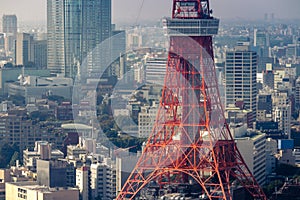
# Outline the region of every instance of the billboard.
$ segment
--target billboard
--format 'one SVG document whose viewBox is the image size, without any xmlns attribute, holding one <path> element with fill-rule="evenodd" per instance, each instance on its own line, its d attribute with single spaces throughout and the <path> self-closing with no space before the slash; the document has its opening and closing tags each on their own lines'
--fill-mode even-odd
<svg viewBox="0 0 300 200">
<path fill-rule="evenodd" d="M 280 150 L 293 149 L 294 147 L 294 140 L 292 139 L 282 139 L 278 140 L 278 149 Z"/>
<path fill-rule="evenodd" d="M 180 18 L 189 17 L 198 17 L 198 2 L 194 1 L 183 1 L 181 2 L 176 2 L 175 18 L 176 17 Z"/>
</svg>

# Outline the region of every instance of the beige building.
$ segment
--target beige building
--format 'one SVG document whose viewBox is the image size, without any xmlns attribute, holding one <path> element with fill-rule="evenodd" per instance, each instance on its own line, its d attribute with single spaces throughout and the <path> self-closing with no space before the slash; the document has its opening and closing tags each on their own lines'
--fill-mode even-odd
<svg viewBox="0 0 300 200">
<path fill-rule="evenodd" d="M 28 65 L 31 61 L 33 64 L 34 60 L 34 51 L 33 38 L 34 37 L 29 34 L 25 33 L 19 33 L 18 32 L 17 37 L 15 44 L 15 53 L 16 51 L 15 60 L 15 64 L 18 65 Z"/>
<path fill-rule="evenodd" d="M 35 147 L 33 151 L 28 150 L 30 149 L 23 150 L 23 162 L 24 166 L 34 171 L 36 170 L 36 160 L 39 159 L 63 159 L 64 157 L 64 153 L 57 149 L 52 149 L 52 145 L 46 141 L 35 141 Z"/>
<path fill-rule="evenodd" d="M 50 200 L 48 199 L 55 200 L 79 200 L 79 190 L 76 188 L 49 188 L 45 186 L 41 186 L 36 183 L 38 182 L 20 182 L 16 183 L 6 183 L 5 188 L 6 192 L 5 199 L 8 200 L 20 200 L 24 199 L 31 200 Z"/>
<path fill-rule="evenodd" d="M 239 150 L 249 169 L 254 176 L 257 181 L 260 185 L 264 185 L 266 180 L 266 135 L 264 134 L 258 133 L 252 132 L 254 133 L 248 133 L 247 135 L 237 138 L 235 138 L 235 141 Z"/>
<path fill-rule="evenodd" d="M 6 182 L 10 182 L 11 181 L 10 170 L 8 169 L 0 169 L 0 200 L 5 200 L 5 184 Z"/>
<path fill-rule="evenodd" d="M 141 107 L 141 111 L 138 115 L 138 133 L 139 137 L 141 137 L 148 138 L 152 132 L 153 127 L 156 120 L 156 116 L 158 108 L 156 105 L 151 107 L 149 106 L 145 106 Z"/>
<path fill-rule="evenodd" d="M 85 166 L 83 166 L 81 167 L 76 169 L 76 185 L 79 189 L 81 198 L 81 200 L 89 200 L 89 167 Z"/>
</svg>

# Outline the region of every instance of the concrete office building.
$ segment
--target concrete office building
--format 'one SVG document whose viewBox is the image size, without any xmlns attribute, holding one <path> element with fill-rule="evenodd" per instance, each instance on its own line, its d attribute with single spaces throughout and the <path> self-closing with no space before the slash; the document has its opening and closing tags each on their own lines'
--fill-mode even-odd
<svg viewBox="0 0 300 200">
<path fill-rule="evenodd" d="M 18 82 L 10 83 L 7 84 L 8 92 L 9 95 L 19 95 L 24 97 L 26 102 L 29 103 L 36 100 L 37 99 L 41 99 L 45 96 L 50 95 L 56 95 L 61 96 L 67 99 L 72 99 L 73 81 L 71 78 L 57 77 L 45 77 L 29 76 L 25 76 L 21 75 Z"/>
<path fill-rule="evenodd" d="M 272 119 L 272 114 L 273 110 L 272 103 L 272 95 L 270 94 L 258 94 L 257 101 L 257 121 L 271 121 Z"/>
<path fill-rule="evenodd" d="M 36 40 L 38 41 L 34 41 L 34 45 L 33 49 L 34 53 L 34 58 L 33 63 L 34 61 L 34 66 L 35 68 L 40 70 L 41 69 L 46 69 L 47 67 L 47 40 Z"/>
<path fill-rule="evenodd" d="M 33 36 L 27 33 L 18 33 L 17 36 L 15 43 L 15 64 L 18 65 L 28 66 L 31 65 L 33 66 L 34 62 L 34 43 Z"/>
<path fill-rule="evenodd" d="M 142 107 L 141 108 L 141 112 L 139 112 L 138 117 L 138 133 L 139 137 L 146 138 L 148 138 L 150 135 L 152 131 L 156 118 L 156 116 L 158 108 L 157 106 L 149 107 L 151 106 L 144 106 Z"/>
<path fill-rule="evenodd" d="M 74 166 L 66 161 L 62 160 L 39 160 L 41 159 L 37 160 L 37 181 L 39 185 L 43 185 L 47 186 L 51 188 L 56 187 L 74 187 L 75 185 L 75 170 Z"/>
<path fill-rule="evenodd" d="M 235 141 L 239 150 L 249 169 L 252 173 L 260 185 L 264 185 L 266 180 L 266 138 L 265 134 L 257 133 L 248 133 L 248 135 L 240 136 L 242 137 L 235 138 Z"/>
<path fill-rule="evenodd" d="M 18 182 L 14 183 L 6 183 L 5 188 L 6 192 L 5 199 L 8 200 L 20 200 L 24 199 L 33 200 L 50 200 L 48 199 L 57 200 L 79 200 L 79 192 L 78 188 L 61 188 L 63 187 L 50 188 L 46 186 L 42 186 L 40 185 L 36 182 Z"/>
<path fill-rule="evenodd" d="M 147 60 L 144 69 L 145 67 L 145 78 L 146 82 L 152 84 L 156 84 L 163 85 L 166 72 L 166 70 L 167 58 L 149 58 L 151 59 Z"/>
<path fill-rule="evenodd" d="M 64 157 L 64 153 L 57 149 L 52 149 L 52 145 L 46 141 L 37 141 L 36 140 L 34 149 L 35 150 L 31 151 L 28 149 L 24 150 L 23 153 L 23 165 L 29 169 L 33 171 L 36 171 L 36 161 L 39 159 L 46 159 L 44 160 L 51 159 L 63 159 Z"/>
<path fill-rule="evenodd" d="M 226 52 L 225 73 L 225 80 L 226 106 L 230 104 L 234 104 L 238 101 L 244 101 L 244 109 L 250 110 L 252 112 L 249 125 L 253 128 L 253 124 L 256 120 L 256 116 L 257 104 L 256 105 L 257 91 L 256 77 L 257 67 L 257 56 L 256 52 L 250 51 L 248 44 L 242 44 L 244 45 L 237 46 L 234 51 L 230 51 Z"/>
<path fill-rule="evenodd" d="M 137 162 L 140 155 L 141 154 L 130 155 L 128 152 L 127 155 L 125 155 L 116 159 L 116 195 L 120 192 L 125 183 L 135 166 Z"/>
<path fill-rule="evenodd" d="M 15 67 L 13 68 L 1 68 L 0 71 L 0 94 L 5 95 L 7 94 L 7 83 L 17 81 L 20 74 L 21 74 L 24 72 L 25 77 L 27 75 L 38 76 L 42 76 L 47 77 L 45 76 L 50 76 L 50 74 L 49 70 L 43 69 L 44 70 L 26 69 L 23 70 L 22 67 Z"/>
</svg>

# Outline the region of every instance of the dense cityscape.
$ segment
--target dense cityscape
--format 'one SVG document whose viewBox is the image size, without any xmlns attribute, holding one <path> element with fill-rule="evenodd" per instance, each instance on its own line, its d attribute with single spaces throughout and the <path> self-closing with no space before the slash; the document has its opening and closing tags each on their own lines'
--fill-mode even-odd
<svg viewBox="0 0 300 200">
<path fill-rule="evenodd" d="M 122 192 L 128 188 L 127 184 L 132 171 L 142 169 L 142 159 L 147 153 L 150 144 L 159 146 L 159 142 L 153 142 L 156 129 L 160 125 L 164 111 L 172 107 L 178 108 L 178 117 L 187 116 L 184 105 L 177 102 L 185 102 L 195 109 L 192 97 L 179 97 L 169 92 L 167 86 L 175 91 L 178 83 L 169 77 L 173 74 L 170 69 L 174 44 L 184 31 L 192 31 L 193 25 L 180 33 L 174 33 L 170 26 L 176 16 L 170 19 L 161 16 L 159 21 L 136 22 L 115 24 L 112 20 L 112 0 L 47 0 L 47 25 L 21 22 L 17 13 L 3 13 L 0 32 L 0 200 L 18 200 L 22 199 L 37 200 L 49 199 L 58 200 L 104 200 L 123 199 Z M 203 94 L 195 94 L 198 105 L 206 105 L 197 109 L 206 114 L 204 121 L 218 122 L 223 117 L 226 125 L 242 158 L 241 165 L 246 164 L 251 176 L 262 190 L 267 199 L 300 199 L 300 19 L 280 19 L 273 13 L 266 13 L 257 20 L 235 19 L 217 19 L 212 17 L 212 12 L 209 8 L 199 20 L 212 20 L 203 25 L 209 27 L 204 32 L 198 33 L 197 37 L 212 37 L 212 48 L 210 53 L 209 45 L 200 47 L 204 55 L 210 55 L 210 60 L 203 61 L 209 66 L 215 67 L 216 82 L 219 89 L 214 96 L 210 94 L 211 99 L 205 97 L 211 82 L 201 85 Z M 165 180 L 165 175 L 160 181 L 152 180 L 136 192 L 134 199 L 179 199 L 265 199 L 260 196 L 256 198 L 230 178 L 230 197 L 220 197 L 220 190 L 216 190 L 210 197 L 206 190 L 213 190 L 213 185 L 208 189 L 181 174 L 170 175 L 168 181 L 174 184 L 159 184 Z M 201 9 L 209 7 L 208 0 L 174 0 L 176 6 L 183 2 L 201 2 Z M 213 97 L 222 99 L 219 103 L 222 117 L 213 115 L 211 109 L 218 109 Z M 199 85 L 187 77 L 191 74 L 196 77 L 195 72 L 187 74 L 182 72 L 194 89 Z M 178 131 L 170 140 L 178 141 L 182 133 Z M 203 131 L 203 144 L 206 137 L 214 134 Z M 187 19 L 181 16 L 177 9 L 177 18 Z M 178 126 L 175 119 L 170 126 Z M 203 122 L 197 118 L 197 126 Z M 175 133 L 177 128 L 169 128 Z"/>
</svg>

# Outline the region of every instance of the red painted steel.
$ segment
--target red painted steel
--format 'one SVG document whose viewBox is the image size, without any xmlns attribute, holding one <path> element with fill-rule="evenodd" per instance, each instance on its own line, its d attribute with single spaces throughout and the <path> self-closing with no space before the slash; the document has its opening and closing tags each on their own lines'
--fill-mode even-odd
<svg viewBox="0 0 300 200">
<path fill-rule="evenodd" d="M 247 167 L 233 140 L 226 122 L 220 100 L 213 56 L 212 36 L 174 36 L 170 35 L 170 46 L 162 96 L 155 123 L 151 134 L 135 167 L 117 198 L 118 200 L 133 199 L 143 187 L 152 181 L 156 181 L 162 188 L 166 184 L 184 183 L 192 180 L 200 185 L 209 199 L 232 199 L 232 186 L 243 186 L 255 199 L 267 199 L 262 190 Z M 173 0 L 173 8 L 172 19 L 211 19 L 208 0 Z M 195 2 L 197 14 L 177 14 L 183 12 L 179 7 L 179 2 Z M 206 12 L 201 6 L 206 2 Z"/>
</svg>

